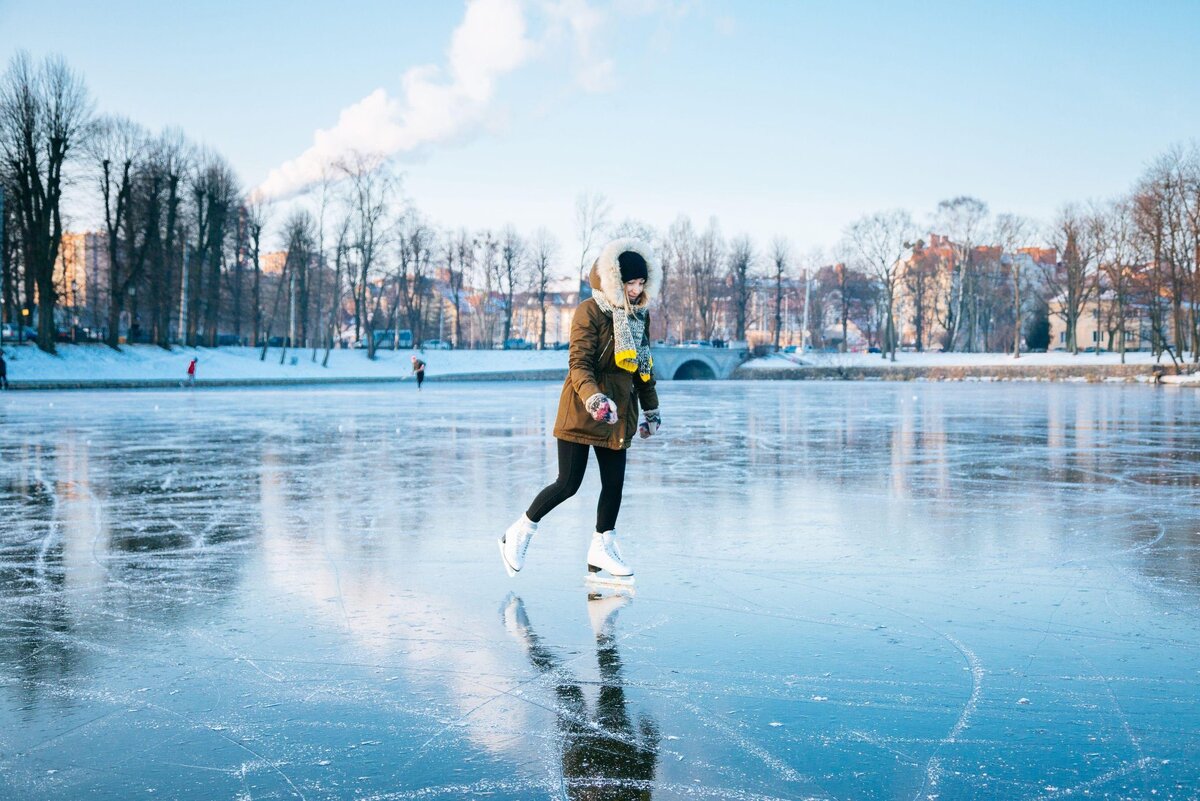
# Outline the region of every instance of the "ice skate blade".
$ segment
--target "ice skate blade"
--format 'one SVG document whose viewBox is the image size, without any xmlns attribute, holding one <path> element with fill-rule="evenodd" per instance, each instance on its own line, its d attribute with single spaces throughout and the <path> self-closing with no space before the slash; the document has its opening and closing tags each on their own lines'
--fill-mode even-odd
<svg viewBox="0 0 1200 801">
<path fill-rule="evenodd" d="M 633 576 L 623 577 L 589 572 L 585 577 L 585 584 L 593 586 L 623 589 L 631 591 L 635 589 L 635 579 Z"/>
<path fill-rule="evenodd" d="M 518 571 L 513 569 L 509 564 L 504 552 L 504 546 L 505 542 L 502 536 L 498 541 L 499 550 L 504 567 L 507 573 L 510 578 L 518 576 Z"/>
</svg>

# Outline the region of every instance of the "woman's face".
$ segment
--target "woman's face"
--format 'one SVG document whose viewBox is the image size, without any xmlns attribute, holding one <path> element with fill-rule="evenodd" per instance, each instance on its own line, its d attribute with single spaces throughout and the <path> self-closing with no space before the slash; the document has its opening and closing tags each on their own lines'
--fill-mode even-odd
<svg viewBox="0 0 1200 801">
<path fill-rule="evenodd" d="M 630 302 L 635 302 L 641 295 L 644 289 L 647 280 L 639 278 L 624 283 L 624 287 L 627 298 Z"/>
</svg>

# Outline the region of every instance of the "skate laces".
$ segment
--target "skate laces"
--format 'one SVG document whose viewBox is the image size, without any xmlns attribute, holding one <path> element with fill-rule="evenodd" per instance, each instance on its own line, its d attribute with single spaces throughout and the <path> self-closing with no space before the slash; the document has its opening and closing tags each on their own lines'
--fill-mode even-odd
<svg viewBox="0 0 1200 801">
<path fill-rule="evenodd" d="M 620 563 L 623 563 L 623 559 L 617 544 L 615 537 L 605 537 L 603 543 L 603 548 L 606 554 L 611 558 Z"/>
<path fill-rule="evenodd" d="M 519 532 L 517 547 L 519 559 L 523 560 L 532 537 L 532 532 L 526 531 Z"/>
</svg>

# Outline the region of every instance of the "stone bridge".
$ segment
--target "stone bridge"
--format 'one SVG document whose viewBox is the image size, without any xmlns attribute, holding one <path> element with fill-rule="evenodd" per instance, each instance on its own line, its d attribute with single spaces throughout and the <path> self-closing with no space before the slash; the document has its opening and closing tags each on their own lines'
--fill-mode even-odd
<svg viewBox="0 0 1200 801">
<path fill-rule="evenodd" d="M 652 346 L 651 350 L 654 361 L 654 371 L 657 379 L 665 380 L 728 379 L 739 365 L 749 358 L 749 350 L 744 345 L 740 347 L 714 348 Z"/>
</svg>

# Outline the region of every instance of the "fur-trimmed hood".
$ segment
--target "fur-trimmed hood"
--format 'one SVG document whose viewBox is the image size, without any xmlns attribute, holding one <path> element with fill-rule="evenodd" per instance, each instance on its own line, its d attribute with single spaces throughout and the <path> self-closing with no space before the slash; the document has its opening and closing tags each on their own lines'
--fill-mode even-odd
<svg viewBox="0 0 1200 801">
<path fill-rule="evenodd" d="M 630 238 L 622 238 L 607 243 L 590 270 L 589 283 L 594 292 L 601 292 L 612 306 L 619 308 L 624 306 L 624 294 L 618 259 L 621 253 L 631 251 L 642 256 L 647 266 L 647 277 L 644 291 L 632 308 L 639 309 L 646 308 L 657 296 L 662 284 L 662 268 L 649 245 L 639 240 Z"/>
</svg>

